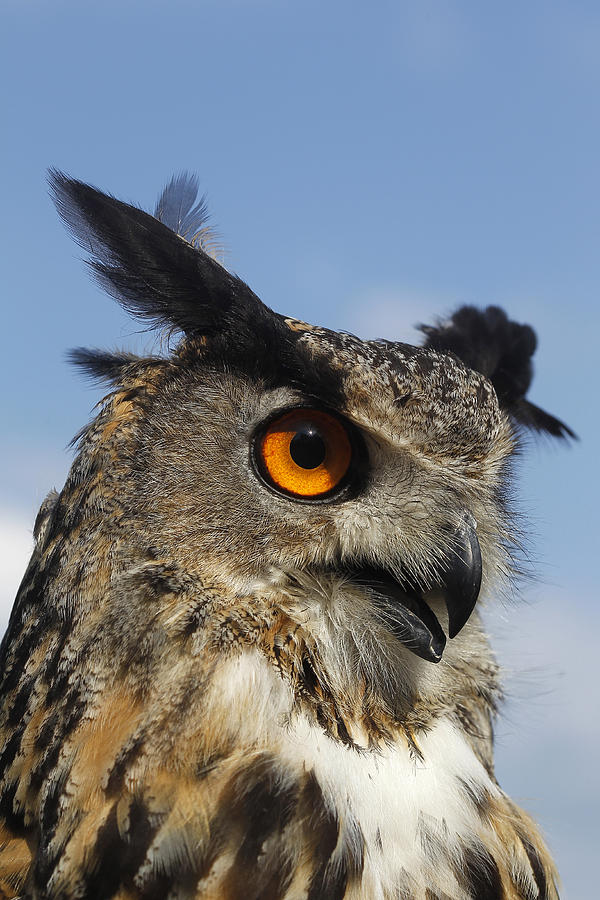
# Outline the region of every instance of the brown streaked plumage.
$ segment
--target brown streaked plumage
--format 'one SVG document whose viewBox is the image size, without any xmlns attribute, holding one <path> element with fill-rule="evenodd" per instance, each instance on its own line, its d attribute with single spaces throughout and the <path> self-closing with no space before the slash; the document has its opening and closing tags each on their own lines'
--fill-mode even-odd
<svg viewBox="0 0 600 900">
<path fill-rule="evenodd" d="M 531 427 L 564 437 L 570 429 L 526 400 L 535 336 L 494 308 L 481 312 L 465 307 L 447 324 L 427 328 L 425 347 L 359 340 L 274 314 L 208 254 L 211 238 L 193 180 L 175 179 L 160 198 L 155 218 L 55 172 L 52 185 L 60 212 L 89 252 L 97 278 L 133 313 L 182 335 L 175 349 L 165 358 L 76 351 L 75 361 L 113 386 L 95 419 L 79 435 L 77 456 L 62 492 L 49 494 L 35 522 L 36 545 L 2 647 L 0 726 L 0 897 L 238 900 L 528 900 L 557 898 L 555 867 L 533 822 L 501 791 L 493 772 L 493 724 L 501 692 L 498 669 L 474 605 L 480 595 L 493 595 L 510 576 L 519 539 L 510 515 L 511 461 L 522 428 Z M 276 436 L 263 456 L 265 433 Z"/>
</svg>

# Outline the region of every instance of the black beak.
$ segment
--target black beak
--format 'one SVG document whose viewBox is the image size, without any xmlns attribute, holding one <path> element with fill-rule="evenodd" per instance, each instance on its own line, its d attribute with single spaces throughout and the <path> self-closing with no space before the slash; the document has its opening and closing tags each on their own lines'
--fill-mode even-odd
<svg viewBox="0 0 600 900">
<path fill-rule="evenodd" d="M 476 532 L 476 523 L 471 513 L 466 513 L 463 520 L 454 533 L 450 551 L 447 556 L 448 566 L 443 576 L 443 587 L 449 619 L 449 638 L 454 638 L 462 629 L 470 617 L 476 603 L 480 591 L 482 575 L 482 562 L 481 551 Z"/>
<path fill-rule="evenodd" d="M 394 635 L 406 646 L 417 655 L 432 662 L 440 662 L 446 642 L 446 637 L 436 617 L 423 598 L 422 591 L 408 583 L 401 583 L 387 570 L 369 566 L 349 571 L 350 580 L 364 588 L 375 604 L 384 614 Z M 463 519 L 449 540 L 449 550 L 440 569 L 440 581 L 434 587 L 439 588 L 445 599 L 449 618 L 448 633 L 451 640 L 459 633 L 469 619 L 479 595 L 482 575 L 482 561 L 475 521 L 470 513 L 465 513 Z"/>
</svg>

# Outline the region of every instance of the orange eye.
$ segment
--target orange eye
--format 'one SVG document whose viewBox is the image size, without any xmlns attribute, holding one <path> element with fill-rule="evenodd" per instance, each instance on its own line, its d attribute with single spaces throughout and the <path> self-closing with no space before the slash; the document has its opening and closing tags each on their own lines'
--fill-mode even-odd
<svg viewBox="0 0 600 900">
<path fill-rule="evenodd" d="M 331 492 L 340 485 L 349 470 L 352 459 L 352 447 L 348 432 L 340 420 L 332 415 L 319 410 L 301 408 L 284 414 L 270 423 L 260 439 L 257 448 L 258 462 L 263 473 L 273 486 L 286 493 L 299 498 L 318 498 Z"/>
</svg>

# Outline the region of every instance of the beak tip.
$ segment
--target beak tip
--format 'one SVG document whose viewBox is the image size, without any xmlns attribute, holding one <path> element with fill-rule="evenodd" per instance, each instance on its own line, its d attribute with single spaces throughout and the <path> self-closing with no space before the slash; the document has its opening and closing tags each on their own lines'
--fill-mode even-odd
<svg viewBox="0 0 600 900">
<path fill-rule="evenodd" d="M 482 557 L 474 520 L 470 514 L 466 514 L 464 520 L 455 533 L 455 542 L 445 575 L 446 603 L 448 614 L 448 634 L 450 639 L 456 637 L 469 620 L 479 596 L 482 577 Z"/>
</svg>

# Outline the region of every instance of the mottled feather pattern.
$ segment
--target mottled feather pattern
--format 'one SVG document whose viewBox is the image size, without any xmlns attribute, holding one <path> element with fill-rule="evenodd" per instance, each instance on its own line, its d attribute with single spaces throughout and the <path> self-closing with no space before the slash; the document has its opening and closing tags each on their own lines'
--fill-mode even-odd
<svg viewBox="0 0 600 900">
<path fill-rule="evenodd" d="M 436 326 L 422 325 L 421 330 L 426 335 L 425 346 L 437 350 L 454 353 L 472 368 L 482 373 L 491 381 L 501 402 L 516 422 L 540 432 L 545 432 L 555 437 L 575 438 L 574 432 L 563 422 L 538 407 L 525 398 L 533 378 L 532 358 L 537 346 L 537 337 L 532 327 L 511 321 L 502 309 L 491 305 L 484 312 L 471 306 L 463 306 L 447 321 L 441 321 Z"/>
<path fill-rule="evenodd" d="M 396 623 L 397 606 L 378 607 L 353 573 L 361 566 L 388 572 L 409 605 L 449 628 L 446 561 L 463 550 L 454 536 L 468 509 L 482 556 L 481 595 L 489 597 L 510 580 L 517 536 L 510 510 L 511 457 L 515 446 L 514 418 L 485 371 L 440 349 L 362 340 L 275 315 L 207 255 L 195 237 L 206 215 L 190 179 L 174 179 L 152 217 L 80 183 L 57 176 L 56 191 L 64 217 L 81 233 L 91 230 L 90 248 L 124 306 L 183 334 L 177 348 L 165 358 L 79 350 L 72 357 L 84 370 L 112 385 L 94 420 L 79 435 L 75 462 L 61 492 L 48 495 L 35 524 L 36 544 L 2 646 L 0 729 L 0 897 L 246 900 L 556 900 L 555 866 L 535 825 L 500 789 L 493 771 L 493 727 L 502 692 L 499 670 L 476 609 L 436 664 L 418 656 Z M 345 493 L 315 502 L 295 502 L 262 481 L 253 462 L 255 435 L 282 410 L 311 408 L 319 404 L 359 429 L 368 463 Z"/>
</svg>

